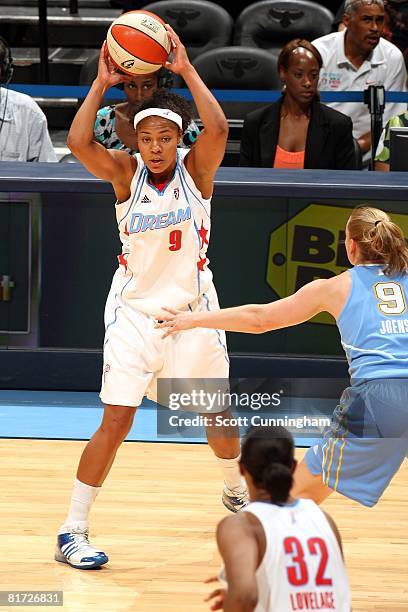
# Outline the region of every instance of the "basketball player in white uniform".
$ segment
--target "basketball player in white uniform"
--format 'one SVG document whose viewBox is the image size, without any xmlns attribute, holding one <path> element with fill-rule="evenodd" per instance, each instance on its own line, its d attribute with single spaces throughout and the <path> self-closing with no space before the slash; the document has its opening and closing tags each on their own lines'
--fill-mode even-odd
<svg viewBox="0 0 408 612">
<path fill-rule="evenodd" d="M 224 155 L 228 126 L 222 110 L 189 61 L 184 47 L 172 29 L 167 26 L 173 49 L 173 61 L 165 66 L 183 78 L 192 94 L 204 127 L 191 151 L 179 151 L 176 146 L 191 118 L 185 115 L 185 107 L 174 94 L 159 92 L 141 106 L 134 120 L 139 152 L 135 157 L 119 150 L 108 150 L 94 140 L 93 125 L 105 91 L 126 78 L 115 71 L 106 53 L 106 42 L 101 51 L 97 77 L 72 124 L 68 138 L 68 146 L 86 168 L 97 177 L 111 182 L 117 198 L 116 211 L 122 249 L 106 305 L 105 320 L 104 362 L 101 395 L 105 407 L 102 423 L 84 450 L 80 461 L 68 515 L 59 532 L 55 559 L 79 569 L 91 569 L 106 564 L 108 556 L 90 545 L 88 537 L 88 513 L 114 460 L 117 450 L 131 427 L 136 409 L 146 394 L 155 400 L 158 378 L 178 378 L 228 379 L 229 365 L 224 332 L 201 329 L 163 343 L 160 331 L 155 328 L 165 303 L 182 310 L 196 312 L 218 308 L 218 302 L 206 256 L 210 229 L 210 211 L 214 176 Z M 218 426 L 216 434 L 208 427 L 207 437 L 224 475 L 223 504 L 235 512 L 247 504 L 247 493 L 239 469 L 239 445 L 238 430 L 232 435 Z M 218 412 L 223 412 L 226 407 L 218 407 Z"/>
<path fill-rule="evenodd" d="M 282 427 L 256 427 L 249 432 L 242 447 L 241 468 L 248 485 L 251 503 L 239 514 L 223 519 L 217 529 L 217 543 L 225 565 L 218 578 L 227 587 L 214 590 L 206 600 L 212 600 L 212 610 L 222 609 L 226 612 L 288 612 L 304 610 L 351 612 L 349 586 L 342 555 L 340 535 L 332 519 L 310 499 L 291 499 L 292 473 L 296 465 L 293 440 L 289 432 Z M 208 582 L 218 580 L 212 577 Z"/>
</svg>

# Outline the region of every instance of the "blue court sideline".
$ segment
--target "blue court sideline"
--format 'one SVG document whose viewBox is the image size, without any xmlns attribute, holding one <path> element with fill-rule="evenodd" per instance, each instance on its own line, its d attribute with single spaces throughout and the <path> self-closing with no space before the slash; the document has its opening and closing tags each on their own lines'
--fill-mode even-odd
<svg viewBox="0 0 408 612">
<path fill-rule="evenodd" d="M 0 393 L 0 438 L 21 438 L 79 440 L 86 440 L 90 438 L 100 423 L 103 407 L 96 392 L 28 391 L 2 391 Z M 191 427 L 176 426 L 164 435 L 157 432 L 157 413 L 156 404 L 145 399 L 136 414 L 135 420 L 126 440 L 130 441 L 157 442 L 205 443 L 204 430 Z M 330 414 L 336 403 L 334 399 L 286 398 L 286 404 L 281 405 L 280 410 L 268 414 L 268 417 L 281 418 L 286 414 L 292 418 L 300 417 L 306 412 L 310 417 L 325 416 Z M 316 429 L 308 435 L 306 430 L 300 435 L 291 428 L 298 446 L 310 446 L 316 438 Z M 194 419 L 193 413 L 182 413 Z M 253 413 L 246 413 L 249 419 L 255 415 Z M 244 433 L 246 426 L 240 429 Z"/>
</svg>

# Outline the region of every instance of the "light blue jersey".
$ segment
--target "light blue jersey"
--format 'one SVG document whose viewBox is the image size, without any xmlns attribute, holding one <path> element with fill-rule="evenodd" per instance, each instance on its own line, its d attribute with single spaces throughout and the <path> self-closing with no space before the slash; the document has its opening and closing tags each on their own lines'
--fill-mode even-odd
<svg viewBox="0 0 408 612">
<path fill-rule="evenodd" d="M 347 301 L 337 321 L 343 347 L 348 360 L 350 376 L 353 382 L 364 379 L 371 379 L 408 377 L 408 274 L 392 277 L 383 274 L 383 265 L 356 265 L 351 269 L 352 285 Z"/>
<path fill-rule="evenodd" d="M 343 347 L 347 355 L 352 385 L 345 390 L 332 416 L 331 424 L 313 447 L 309 448 L 305 456 L 306 465 L 312 474 L 321 476 L 325 485 L 362 504 L 371 507 L 377 502 L 408 454 L 408 320 L 407 302 L 408 296 L 408 274 L 392 277 L 383 274 L 383 265 L 357 265 L 350 270 L 352 285 L 347 301 L 337 321 Z"/>
</svg>

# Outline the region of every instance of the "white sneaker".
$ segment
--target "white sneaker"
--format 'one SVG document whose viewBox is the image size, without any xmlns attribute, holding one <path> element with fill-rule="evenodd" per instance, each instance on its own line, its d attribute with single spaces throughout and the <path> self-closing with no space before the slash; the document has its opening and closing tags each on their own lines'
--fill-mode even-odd
<svg viewBox="0 0 408 612">
<path fill-rule="evenodd" d="M 246 488 L 245 489 L 241 487 L 235 489 L 231 489 L 225 484 L 223 491 L 222 498 L 222 502 L 226 508 L 232 512 L 236 513 L 237 512 L 249 504 L 248 492 Z"/>
<path fill-rule="evenodd" d="M 85 529 L 72 528 L 65 533 L 59 534 L 57 538 L 57 544 L 55 554 L 55 560 L 64 563 L 66 563 L 77 569 L 93 569 L 98 568 L 102 565 L 107 563 L 109 559 L 104 552 L 97 551 L 90 545 L 89 540 L 88 531 Z"/>
</svg>

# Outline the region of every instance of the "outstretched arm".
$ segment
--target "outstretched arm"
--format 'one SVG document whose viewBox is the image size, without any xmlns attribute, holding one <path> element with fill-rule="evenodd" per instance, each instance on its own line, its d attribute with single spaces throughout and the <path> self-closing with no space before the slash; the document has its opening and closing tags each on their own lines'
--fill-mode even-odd
<svg viewBox="0 0 408 612">
<path fill-rule="evenodd" d="M 183 78 L 192 95 L 204 127 L 186 158 L 185 164 L 197 187 L 205 198 L 211 197 L 213 189 L 213 178 L 223 158 L 228 134 L 228 124 L 224 114 L 219 104 L 190 62 L 185 49 L 179 38 L 172 28 L 166 24 L 166 28 L 173 45 L 173 62 L 166 62 L 166 68 L 179 75 Z"/>
<path fill-rule="evenodd" d="M 136 162 L 131 156 L 122 151 L 109 150 L 95 140 L 93 131 L 96 114 L 99 108 L 105 93 L 109 88 L 127 79 L 124 75 L 117 72 L 109 59 L 105 42 L 101 50 L 98 67 L 98 73 L 83 103 L 74 118 L 68 135 L 67 144 L 72 152 L 90 172 L 99 178 L 111 182 L 119 201 L 125 201 L 130 193 L 130 183 L 136 168 Z"/>
<path fill-rule="evenodd" d="M 164 322 L 158 323 L 157 327 L 167 328 L 163 337 L 172 333 L 196 327 L 222 329 L 229 331 L 251 333 L 260 333 L 291 326 L 307 321 L 320 312 L 327 310 L 331 312 L 327 303 L 331 293 L 329 283 L 332 283 L 335 279 L 326 280 L 320 279 L 311 282 L 300 289 L 293 295 L 267 304 L 252 304 L 209 312 L 178 312 L 168 309 L 163 309 L 170 313 L 159 317 Z"/>
</svg>

